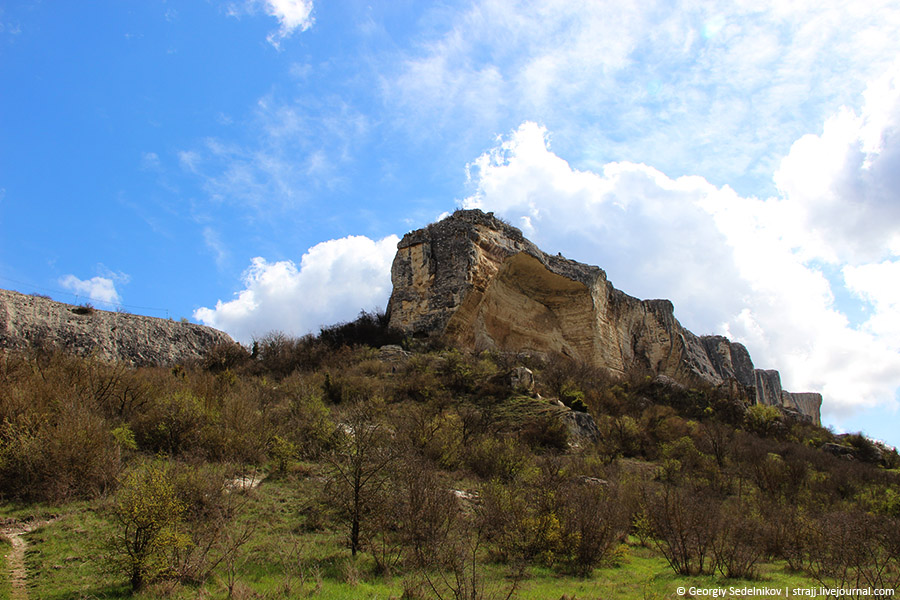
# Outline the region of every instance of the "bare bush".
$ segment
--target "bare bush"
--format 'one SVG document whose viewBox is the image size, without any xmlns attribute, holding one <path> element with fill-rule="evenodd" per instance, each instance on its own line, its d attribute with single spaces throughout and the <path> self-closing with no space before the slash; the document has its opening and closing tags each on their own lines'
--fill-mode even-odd
<svg viewBox="0 0 900 600">
<path fill-rule="evenodd" d="M 426 461 L 409 457 L 400 467 L 395 478 L 394 503 L 384 505 L 385 512 L 394 510 L 397 517 L 397 530 L 400 534 L 404 548 L 409 551 L 407 565 L 415 568 L 424 569 L 433 567 L 440 549 L 448 538 L 459 516 L 459 506 L 457 500 Z"/>
<path fill-rule="evenodd" d="M 5 420 L 0 427 L 0 492 L 12 497 L 47 500 L 61 500 L 98 495 L 112 486 L 121 468 L 121 455 L 115 439 L 102 418 L 76 403 L 68 402 L 57 408 L 55 414 L 22 414 L 13 421 Z"/>
<path fill-rule="evenodd" d="M 359 403 L 352 406 L 344 412 L 342 422 L 334 432 L 334 450 L 326 456 L 329 469 L 329 476 L 326 492 L 331 501 L 335 503 L 340 517 L 349 527 L 349 544 L 354 558 L 362 546 L 361 527 L 373 511 L 381 492 L 388 483 L 388 466 L 396 457 L 386 426 L 377 416 L 377 406 Z"/>
<path fill-rule="evenodd" d="M 718 531 L 713 539 L 712 550 L 715 566 L 724 577 L 732 578 L 755 579 L 758 575 L 757 565 L 762 558 L 764 549 L 762 524 L 749 503 L 732 500 L 722 505 Z"/>
<path fill-rule="evenodd" d="M 645 502 L 652 525 L 655 545 L 676 573 L 684 575 L 695 575 L 712 571 L 712 562 L 708 560 L 719 524 L 718 503 L 701 489 L 664 485 L 661 490 L 649 495 Z"/>
<path fill-rule="evenodd" d="M 563 491 L 561 499 L 561 517 L 564 553 L 561 562 L 566 570 L 580 576 L 586 577 L 592 573 L 593 569 L 611 557 L 620 542 L 624 541 L 629 525 L 629 515 L 626 507 L 620 500 L 617 488 L 611 484 L 598 483 L 588 479 L 570 483 Z"/>
<path fill-rule="evenodd" d="M 835 512 L 822 516 L 813 523 L 811 539 L 807 561 L 808 572 L 826 588 L 857 589 L 869 588 L 876 589 L 896 588 L 900 582 L 900 531 L 898 519 L 857 511 Z"/>
<path fill-rule="evenodd" d="M 202 398 L 187 390 L 183 389 L 156 399 L 133 423 L 133 428 L 139 447 L 144 450 L 152 452 L 163 452 L 173 456 L 189 452 L 197 452 L 202 450 L 204 436 L 208 431 L 212 415 L 208 411 Z"/>
<path fill-rule="evenodd" d="M 471 521 L 468 526 L 463 525 L 455 529 L 454 536 L 446 541 L 438 556 L 438 567 L 435 571 L 423 570 L 422 574 L 429 589 L 437 600 L 508 600 L 515 595 L 523 574 L 522 568 L 515 568 L 505 586 L 490 584 L 486 582 L 483 570 L 483 532 L 476 521 Z"/>
</svg>

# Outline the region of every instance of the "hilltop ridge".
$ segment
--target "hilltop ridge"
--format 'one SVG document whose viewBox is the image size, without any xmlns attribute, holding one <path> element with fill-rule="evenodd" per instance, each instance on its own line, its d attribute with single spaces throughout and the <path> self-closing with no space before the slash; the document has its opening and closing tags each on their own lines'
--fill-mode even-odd
<svg viewBox="0 0 900 600">
<path fill-rule="evenodd" d="M 779 371 L 755 369 L 747 348 L 722 336 L 698 336 L 683 327 L 674 316 L 674 304 L 664 299 L 639 300 L 615 288 L 601 268 L 543 252 L 518 229 L 478 209 L 457 211 L 447 218 L 406 234 L 401 240 L 392 267 L 393 292 L 388 305 L 390 325 L 416 337 L 441 338 L 474 350 L 495 349 L 519 352 L 557 353 L 607 370 L 614 375 L 643 374 L 668 377 L 681 384 L 739 385 L 752 403 L 778 406 L 820 424 L 821 395 L 814 393 L 793 393 L 782 389 Z"/>
<path fill-rule="evenodd" d="M 95 354 L 104 359 L 120 361 L 137 366 L 159 365 L 166 366 L 202 358 L 206 350 L 217 344 L 235 344 L 234 340 L 224 332 L 203 325 L 119 312 L 113 312 L 58 302 L 48 298 L 0 289 L 0 348 L 21 349 L 33 346 L 52 346 L 82 355 Z"/>
</svg>

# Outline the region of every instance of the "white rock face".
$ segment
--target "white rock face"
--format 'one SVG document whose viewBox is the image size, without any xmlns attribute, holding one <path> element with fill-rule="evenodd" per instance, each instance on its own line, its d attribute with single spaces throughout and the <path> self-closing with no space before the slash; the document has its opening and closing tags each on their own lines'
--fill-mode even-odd
<svg viewBox="0 0 900 600">
<path fill-rule="evenodd" d="M 84 355 L 94 354 L 106 360 L 121 361 L 138 366 L 151 365 L 167 366 L 201 358 L 207 349 L 217 344 L 235 344 L 234 340 L 223 332 L 205 326 L 131 314 L 105 311 L 96 309 L 85 311 L 80 307 L 43 298 L 0 289 L 0 348 L 23 349 L 33 345 L 49 345 Z"/>
<path fill-rule="evenodd" d="M 515 228 L 479 210 L 459 211 L 443 220 L 407 234 L 399 244 L 392 268 L 393 291 L 388 307 L 391 325 L 417 336 L 438 337 L 477 350 L 492 348 L 515 352 L 558 353 L 608 370 L 615 375 L 637 373 L 666 376 L 687 386 L 700 382 L 719 385 L 737 381 L 756 402 L 782 406 L 785 402 L 777 371 L 756 371 L 745 347 L 720 336 L 700 337 L 683 328 L 675 318 L 672 303 L 667 300 L 639 300 L 613 288 L 602 269 L 544 253 Z M 819 424 L 818 394 L 804 394 L 788 406 Z"/>
</svg>

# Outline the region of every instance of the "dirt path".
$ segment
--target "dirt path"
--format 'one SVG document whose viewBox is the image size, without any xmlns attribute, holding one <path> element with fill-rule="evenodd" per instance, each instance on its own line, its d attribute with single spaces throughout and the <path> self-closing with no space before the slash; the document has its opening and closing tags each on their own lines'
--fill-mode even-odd
<svg viewBox="0 0 900 600">
<path fill-rule="evenodd" d="M 28 596 L 26 584 L 25 554 L 27 543 L 23 536 L 52 521 L 45 520 L 35 520 L 23 522 L 15 521 L 8 522 L 0 526 L 0 536 L 4 537 L 10 541 L 11 548 L 6 558 L 8 570 L 10 574 L 11 600 L 27 600 Z"/>
</svg>

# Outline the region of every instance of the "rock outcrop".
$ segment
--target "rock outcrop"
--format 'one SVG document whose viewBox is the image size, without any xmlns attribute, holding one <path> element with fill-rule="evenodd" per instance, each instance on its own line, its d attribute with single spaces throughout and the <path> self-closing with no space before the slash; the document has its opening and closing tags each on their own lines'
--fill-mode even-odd
<svg viewBox="0 0 900 600">
<path fill-rule="evenodd" d="M 722 336 L 698 336 L 683 328 L 675 318 L 673 304 L 667 300 L 639 300 L 614 288 L 603 270 L 558 256 L 547 255 L 523 236 L 519 230 L 480 210 L 463 210 L 425 228 L 408 233 L 401 239 L 392 267 L 393 292 L 388 307 L 390 325 L 419 337 L 440 337 L 452 343 L 477 350 L 493 348 L 518 352 L 557 353 L 606 369 L 617 375 L 640 373 L 664 375 L 684 385 L 740 383 L 757 403 L 781 406 L 796 411 L 818 424 L 821 398 L 818 394 L 792 394 L 781 389 L 778 372 L 756 370 L 745 347 Z"/>
<path fill-rule="evenodd" d="M 22 349 L 34 346 L 53 346 L 83 355 L 94 354 L 106 360 L 122 361 L 136 366 L 157 365 L 167 366 L 201 358 L 207 349 L 218 344 L 235 344 L 233 340 L 225 333 L 206 326 L 126 313 L 112 312 L 61 303 L 44 297 L 27 295 L 12 291 L 0 290 L 0 348 Z"/>
</svg>

